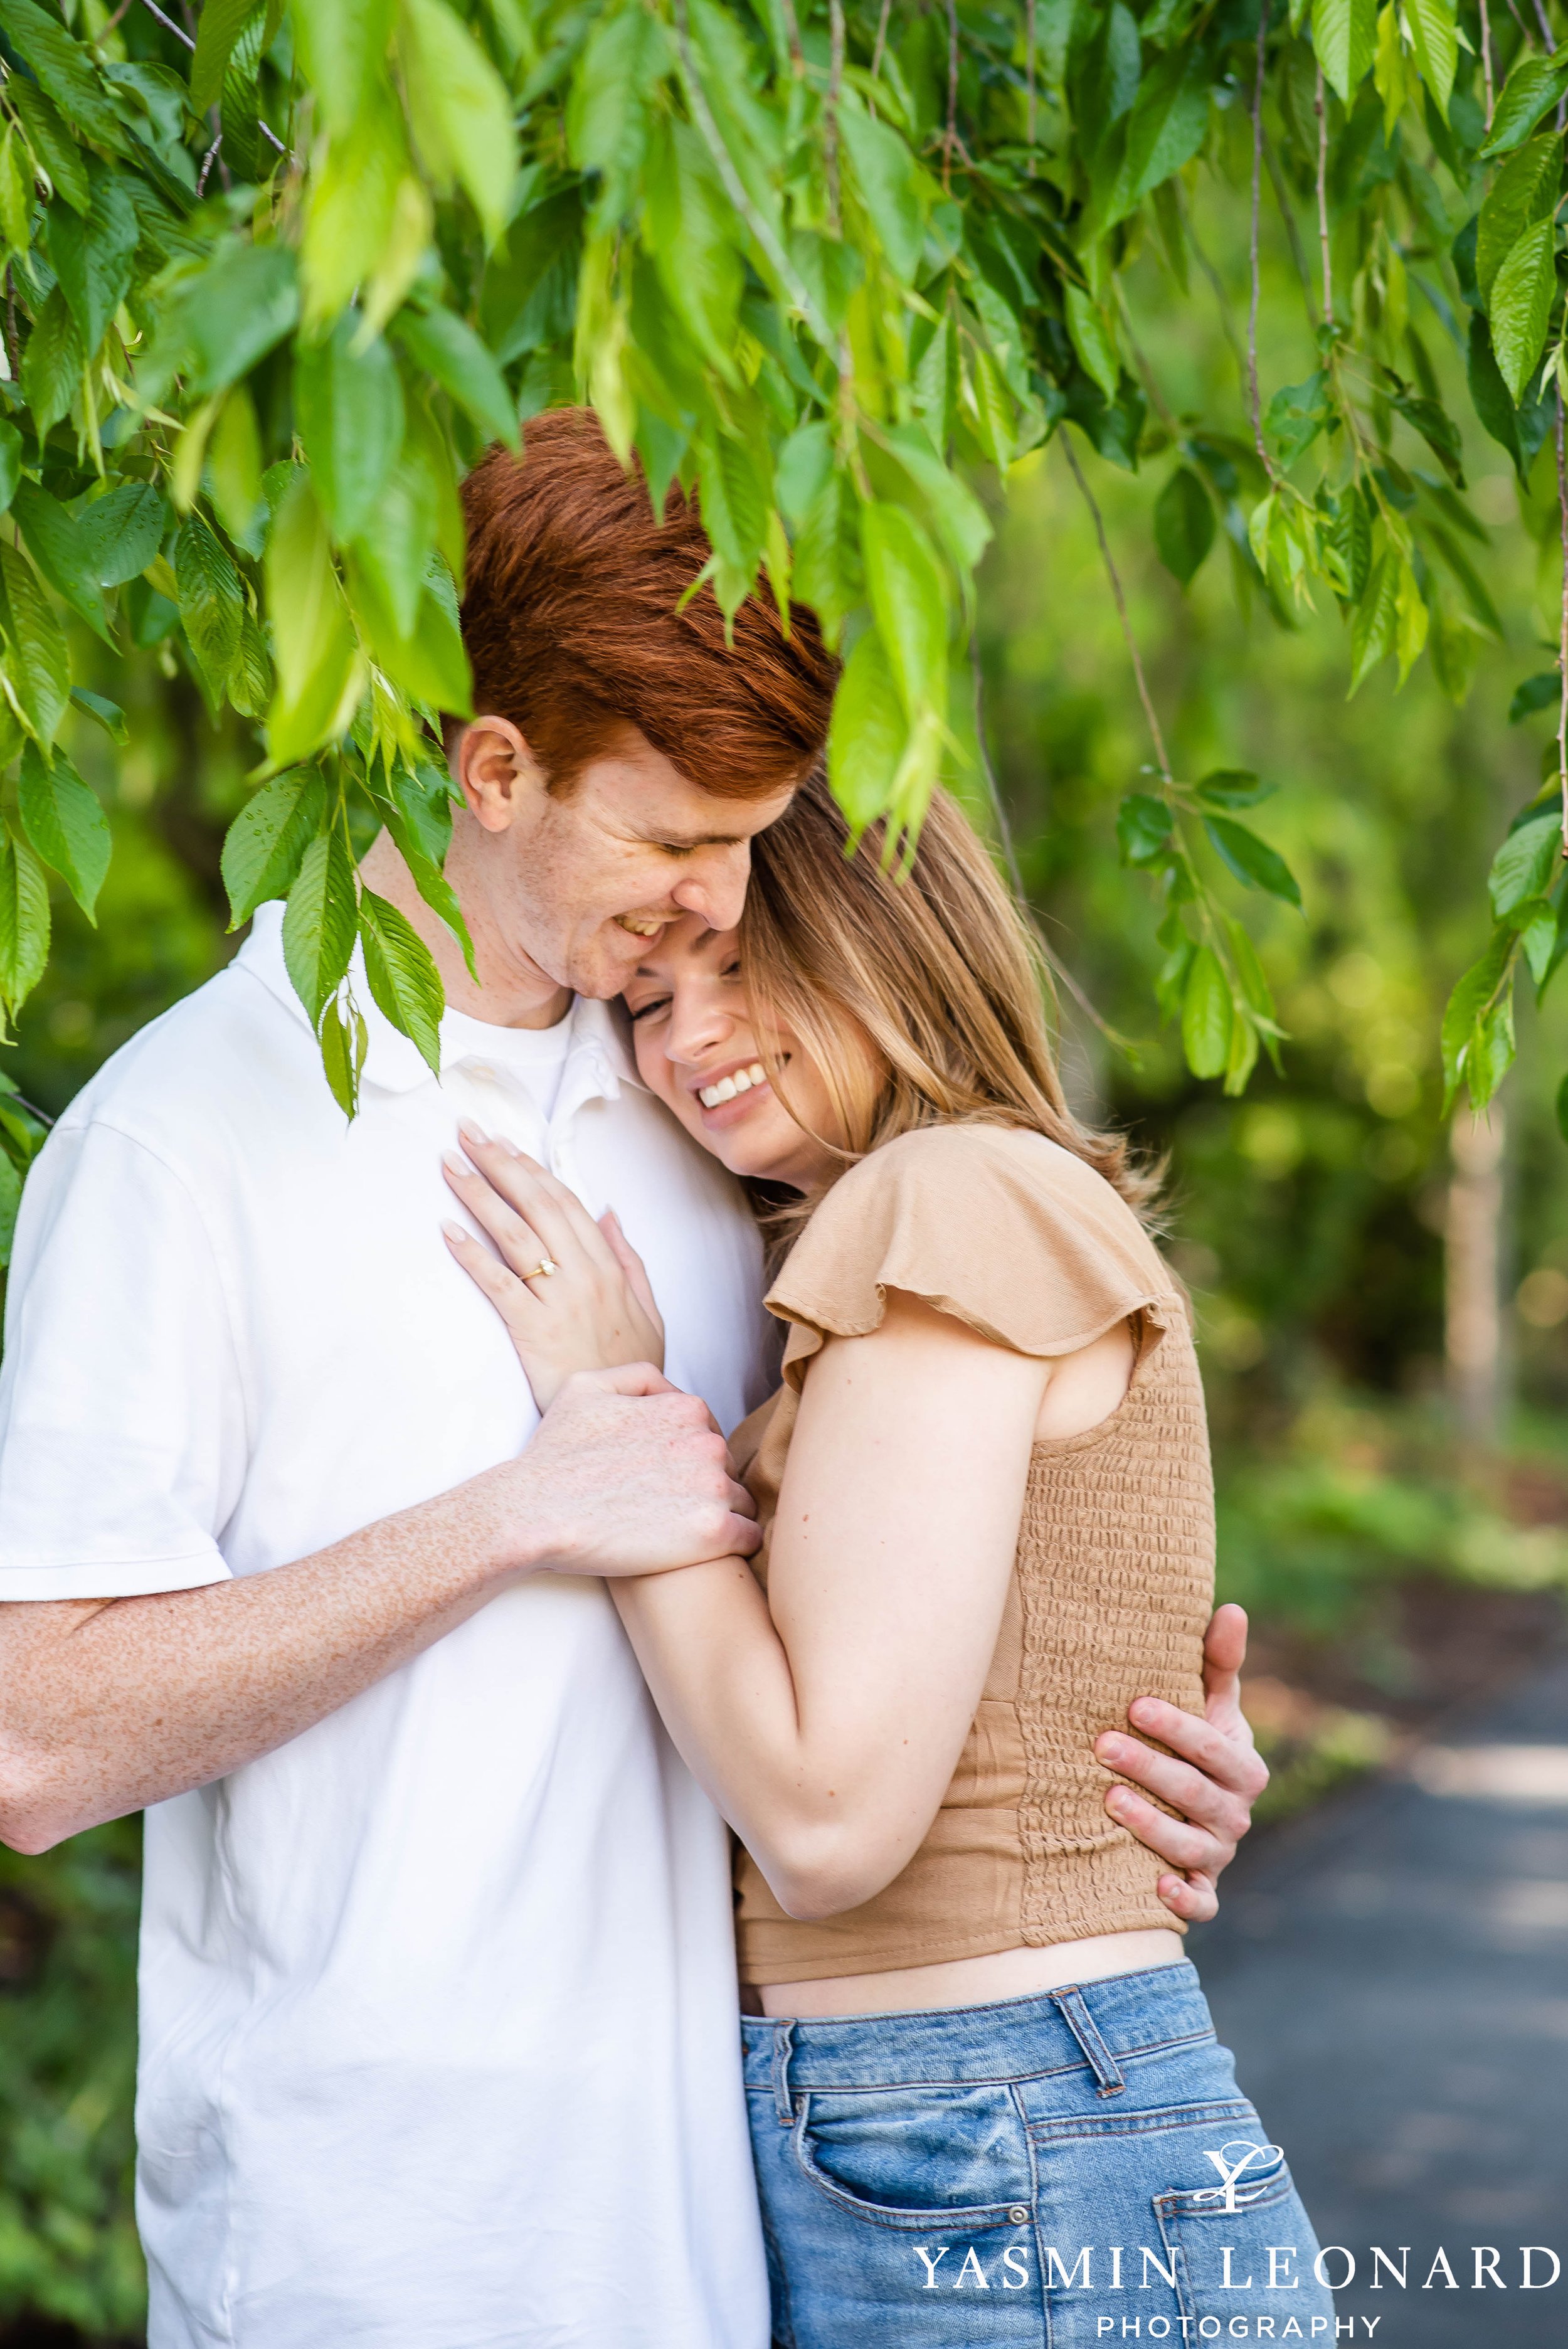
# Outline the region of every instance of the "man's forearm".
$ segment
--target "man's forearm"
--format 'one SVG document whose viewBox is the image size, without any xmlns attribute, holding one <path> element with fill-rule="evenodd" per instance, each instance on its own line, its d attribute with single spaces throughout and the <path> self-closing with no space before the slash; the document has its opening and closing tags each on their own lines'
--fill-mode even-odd
<svg viewBox="0 0 1568 2349">
<path fill-rule="evenodd" d="M 453 1628 L 493 1595 L 506 1564 L 527 1565 L 521 1540 L 505 1545 L 482 1478 L 285 1567 L 197 1589 L 100 1601 L 15 1602 L 0 1609 L 0 1840 L 35 1853 L 74 1833 L 220 1777 L 294 1738 Z"/>
</svg>

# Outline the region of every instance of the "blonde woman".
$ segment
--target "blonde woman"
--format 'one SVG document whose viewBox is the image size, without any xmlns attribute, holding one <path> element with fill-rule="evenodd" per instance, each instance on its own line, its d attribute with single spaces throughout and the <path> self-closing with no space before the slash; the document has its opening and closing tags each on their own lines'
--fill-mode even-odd
<svg viewBox="0 0 1568 2349">
<path fill-rule="evenodd" d="M 735 1829 L 746 2078 L 779 2343 L 787 2349 L 973 2349 L 980 2342 L 1065 2349 L 1135 2313 L 1145 2339 L 1207 2339 L 1238 2314 L 1295 2340 L 1333 2331 L 1308 2219 L 1215 2036 L 1154 1856 L 1108 1814 L 1095 1750 L 1140 1691 L 1195 1711 L 1212 1585 L 1212 1499 L 1203 1404 L 1185 1302 L 1140 1217 L 1150 1190 L 1118 1141 L 1083 1130 L 1063 1102 L 1029 936 L 954 804 L 937 799 L 907 880 L 883 872 L 875 837 L 847 857 L 843 822 L 819 778 L 760 838 L 739 935 L 682 921 L 654 940 L 627 992 L 640 1076 L 703 1145 L 755 1188 L 780 1257 L 767 1303 L 786 1330 L 782 1386 L 731 1441 L 767 1537 L 761 1556 L 611 1585 L 670 1735 Z M 498 1253 L 453 1223 L 448 1243 L 502 1313 L 542 1407 L 572 1371 L 659 1356 L 658 1314 L 634 1250 L 533 1163 L 466 1131 L 471 1170 L 450 1180 Z"/>
</svg>

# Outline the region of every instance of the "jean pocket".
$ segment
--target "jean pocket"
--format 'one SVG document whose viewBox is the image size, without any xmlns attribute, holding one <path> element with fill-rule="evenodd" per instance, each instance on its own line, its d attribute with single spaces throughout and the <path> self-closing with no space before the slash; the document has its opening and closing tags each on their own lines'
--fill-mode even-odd
<svg viewBox="0 0 1568 2349">
<path fill-rule="evenodd" d="M 1305 2338 L 1332 2336 L 1332 2294 L 1315 2278 L 1318 2245 L 1281 2148 L 1271 2143 L 1249 2109 L 1225 2134 L 1225 2140 L 1192 2149 L 1214 2173 L 1211 2183 L 1173 2185 L 1154 2197 L 1154 2210 L 1171 2267 L 1181 2313 L 1200 2334 L 1205 2322 L 1265 2311 L 1274 2312 L 1282 2327 L 1287 2316 L 1295 2315 Z"/>
<path fill-rule="evenodd" d="M 1032 2218 L 1033 2172 L 1026 2135 L 1011 2095 L 1004 2086 L 959 2086 L 809 2092 L 801 2097 L 793 2139 L 796 2161 L 809 2181 L 840 2206 L 882 2225 L 921 2230 L 938 2218 L 944 2226 L 1018 2228 Z"/>
</svg>

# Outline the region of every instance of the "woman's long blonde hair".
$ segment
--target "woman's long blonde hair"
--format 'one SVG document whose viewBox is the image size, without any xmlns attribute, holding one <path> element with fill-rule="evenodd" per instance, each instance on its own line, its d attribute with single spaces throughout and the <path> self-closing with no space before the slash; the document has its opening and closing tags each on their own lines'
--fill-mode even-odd
<svg viewBox="0 0 1568 2349">
<path fill-rule="evenodd" d="M 851 855 L 848 827 L 819 766 L 801 787 L 786 815 L 757 836 L 740 938 L 743 978 L 764 1038 L 773 1022 L 792 1033 L 820 1071 L 833 1107 L 838 1133 L 820 1136 L 849 1165 L 897 1135 L 936 1123 L 981 1123 L 1034 1129 L 1086 1161 L 1143 1216 L 1158 1190 L 1158 1176 L 1134 1164 L 1124 1138 L 1084 1128 L 1066 1106 L 1045 1007 L 1053 995 L 1043 947 L 998 877 L 987 852 L 954 799 L 938 789 L 925 819 L 912 868 L 898 874 L 884 868 L 882 826 L 872 826 Z M 789 1207 L 769 1203 L 769 1219 L 779 1239 L 789 1239 L 821 1193 Z M 789 1107 L 788 1073 L 769 1069 Z"/>
</svg>

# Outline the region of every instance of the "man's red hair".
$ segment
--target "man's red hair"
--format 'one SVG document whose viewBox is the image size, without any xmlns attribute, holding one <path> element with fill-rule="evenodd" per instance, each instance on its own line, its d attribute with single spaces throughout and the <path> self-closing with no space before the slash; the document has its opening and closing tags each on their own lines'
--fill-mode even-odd
<svg viewBox="0 0 1568 2349">
<path fill-rule="evenodd" d="M 696 502 L 672 487 L 660 524 L 639 468 L 624 473 L 591 410 L 549 410 L 527 423 L 521 460 L 496 448 L 472 471 L 462 488 L 469 538 L 461 626 L 473 673 L 476 711 L 515 722 L 554 790 L 565 789 L 583 764 L 609 751 L 631 724 L 690 781 L 723 797 L 760 797 L 798 782 L 823 750 L 837 667 L 809 610 L 793 606 L 788 639 L 770 597 L 751 596 L 736 614 L 728 644 L 721 613 L 707 586 L 676 609 L 710 555 Z"/>
</svg>

